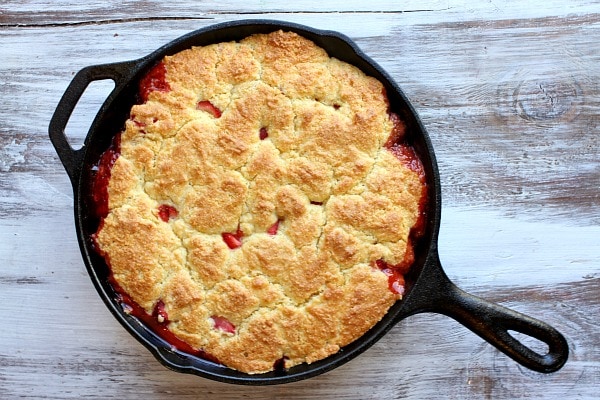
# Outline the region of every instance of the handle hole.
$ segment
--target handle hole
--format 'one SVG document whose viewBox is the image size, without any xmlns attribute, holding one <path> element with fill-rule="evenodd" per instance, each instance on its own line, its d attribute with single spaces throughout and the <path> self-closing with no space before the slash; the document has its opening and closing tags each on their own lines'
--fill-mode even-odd
<svg viewBox="0 0 600 400">
<path fill-rule="evenodd" d="M 69 119 L 65 128 L 65 134 L 69 143 L 73 149 L 77 149 L 81 148 L 87 135 L 92 123 L 104 102 L 115 87 L 115 82 L 111 79 L 104 79 L 90 82 L 75 107 Z"/>
<path fill-rule="evenodd" d="M 548 354 L 550 350 L 548 344 L 540 340 L 526 334 L 516 331 L 512 330 L 508 330 L 509 335 L 510 335 L 515 339 L 536 353 L 541 356 Z"/>
</svg>

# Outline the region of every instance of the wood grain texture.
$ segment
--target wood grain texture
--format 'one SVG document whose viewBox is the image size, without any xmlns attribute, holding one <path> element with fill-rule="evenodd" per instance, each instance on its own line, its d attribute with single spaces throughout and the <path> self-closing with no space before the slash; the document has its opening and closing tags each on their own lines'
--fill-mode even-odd
<svg viewBox="0 0 600 400">
<path fill-rule="evenodd" d="M 126 1 L 78 2 L 30 0 L 8 0 L 0 4 L 0 313 L 7 319 L 0 332 L 0 398 L 96 399 L 237 398 L 433 399 L 596 398 L 600 380 L 600 97 L 600 2 L 592 1 L 473 2 L 457 0 L 422 2 L 297 1 L 292 4 L 272 1 Z M 85 66 L 139 58 L 181 35 L 215 23 L 246 18 L 280 19 L 346 33 L 396 80 L 413 103 L 431 136 L 440 168 L 444 200 L 439 245 L 441 261 L 450 278 L 467 291 L 550 323 L 565 335 L 571 347 L 570 361 L 557 373 L 546 375 L 527 371 L 448 317 L 430 314 L 415 315 L 401 322 L 365 354 L 336 370 L 310 380 L 281 386 L 250 388 L 228 385 L 166 370 L 114 320 L 95 291 L 81 260 L 73 222 L 73 194 L 68 178 L 47 137 L 47 125 L 59 99 L 75 73 Z M 111 82 L 98 82 L 88 88 L 66 130 L 74 147 L 82 144 L 93 116 L 111 88 Z"/>
</svg>

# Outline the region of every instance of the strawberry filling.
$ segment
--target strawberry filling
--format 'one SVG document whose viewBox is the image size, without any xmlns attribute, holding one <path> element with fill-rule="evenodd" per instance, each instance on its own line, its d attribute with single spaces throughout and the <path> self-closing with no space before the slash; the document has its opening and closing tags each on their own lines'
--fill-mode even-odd
<svg viewBox="0 0 600 400">
<path fill-rule="evenodd" d="M 404 139 L 406 131 L 406 126 L 399 116 L 395 113 L 389 113 L 389 117 L 392 124 L 392 129 L 389 137 L 385 144 L 385 147 L 389 148 L 397 144 Z"/>
<path fill-rule="evenodd" d="M 263 140 L 267 138 L 268 136 L 268 132 L 266 128 L 265 127 L 261 127 L 259 131 L 259 136 L 260 140 Z"/>
<path fill-rule="evenodd" d="M 168 92 L 172 89 L 169 84 L 166 80 L 166 69 L 165 64 L 161 62 L 151 69 L 141 80 L 139 86 L 139 94 L 142 101 L 144 104 L 148 99 L 150 93 L 155 91 L 164 92 Z"/>
<path fill-rule="evenodd" d="M 420 159 L 416 153 L 413 147 L 404 142 L 406 131 L 406 126 L 397 114 L 390 112 L 389 117 L 392 123 L 392 129 L 388 138 L 384 146 L 399 160 L 410 169 L 418 174 L 423 182 L 425 181 L 425 174 L 423 165 Z"/>
<path fill-rule="evenodd" d="M 234 334 L 235 332 L 235 326 L 227 319 L 226 318 L 214 315 L 211 319 L 213 323 L 213 328 L 217 330 L 219 330 L 226 333 Z"/>
<path fill-rule="evenodd" d="M 96 213 L 97 217 L 102 218 L 106 217 L 109 211 L 108 188 L 112 168 L 120 154 L 120 143 L 121 135 L 116 135 L 113 140 L 111 145 L 102 155 L 99 162 L 92 169 L 92 184 L 91 191 L 93 200 L 96 207 Z"/>
<path fill-rule="evenodd" d="M 420 181 L 424 184 L 419 204 L 419 213 L 417 221 L 411 230 L 411 238 L 419 238 L 424 234 L 426 222 L 426 217 L 427 195 L 425 186 L 426 182 L 425 169 L 421 160 L 413 147 L 406 143 L 406 125 L 396 113 L 389 113 L 389 117 L 392 123 L 392 129 L 388 138 L 384 146 L 403 164 L 412 171 L 418 174 Z"/>
<path fill-rule="evenodd" d="M 163 301 L 159 300 L 156 304 L 153 311 L 152 315 L 160 325 L 167 325 L 169 322 L 168 315 L 165 309 L 165 305 Z"/>
<path fill-rule="evenodd" d="M 394 265 L 380 259 L 375 261 L 375 266 L 385 274 L 388 278 L 388 285 L 390 292 L 403 295 L 405 291 L 405 282 L 404 275 L 407 274 L 411 266 L 414 262 L 414 248 L 411 240 L 409 239 L 404 257 L 404 259 L 399 263 Z"/>
<path fill-rule="evenodd" d="M 242 243 L 243 232 L 240 230 L 239 225 L 237 231 L 233 233 L 229 232 L 225 232 L 221 234 L 224 241 L 230 249 L 235 249 L 241 247 Z"/>
<path fill-rule="evenodd" d="M 424 177 L 424 169 L 420 159 L 416 154 L 414 149 L 408 145 L 402 144 L 396 144 L 388 149 L 392 154 L 411 170 L 417 173 L 420 177 Z"/>
<path fill-rule="evenodd" d="M 397 294 L 403 295 L 405 291 L 405 282 L 404 275 L 407 271 L 405 270 L 409 269 L 404 266 L 404 262 L 396 265 L 391 265 L 383 260 L 375 260 L 375 266 L 385 274 L 388 278 L 388 287 L 391 292 Z"/>
<path fill-rule="evenodd" d="M 166 204 L 161 204 L 158 208 L 158 213 L 159 217 L 162 221 L 167 222 L 171 219 L 175 218 L 178 216 L 178 212 L 176 208 L 170 205 Z"/>
<path fill-rule="evenodd" d="M 196 108 L 199 110 L 204 111 L 210 113 L 213 117 L 218 118 L 220 118 L 222 113 L 217 107 L 213 105 L 210 101 L 205 100 L 203 101 L 198 102 Z"/>
<path fill-rule="evenodd" d="M 268 228 L 266 232 L 270 235 L 276 235 L 279 227 L 280 221 L 281 220 L 277 220 L 272 226 Z"/>
</svg>

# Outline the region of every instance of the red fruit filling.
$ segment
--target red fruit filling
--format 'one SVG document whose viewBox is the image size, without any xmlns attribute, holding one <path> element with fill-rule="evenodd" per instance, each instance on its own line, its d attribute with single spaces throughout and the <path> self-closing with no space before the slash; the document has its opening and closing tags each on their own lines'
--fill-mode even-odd
<svg viewBox="0 0 600 400">
<path fill-rule="evenodd" d="M 407 271 L 409 267 L 398 267 L 404 264 L 404 262 L 397 265 L 391 265 L 386 262 L 382 260 L 376 260 L 375 263 L 376 267 L 382 271 L 388 278 L 388 287 L 391 292 L 398 294 L 403 295 L 405 291 L 405 284 L 404 275 Z"/>
<path fill-rule="evenodd" d="M 404 142 L 406 130 L 406 126 L 397 114 L 391 112 L 389 115 L 393 125 L 389 136 L 384 146 L 397 158 L 411 170 L 419 174 L 422 182 L 425 182 L 425 177 L 424 168 L 421 161 L 415 151 L 413 147 Z"/>
<path fill-rule="evenodd" d="M 405 165 L 410 169 L 418 174 L 423 180 L 424 176 L 424 168 L 420 159 L 416 154 L 414 149 L 408 145 L 402 144 L 396 144 L 391 147 L 387 149 Z"/>
<path fill-rule="evenodd" d="M 116 135 L 113 140 L 110 146 L 102 155 L 99 161 L 92 169 L 91 189 L 92 199 L 96 207 L 95 211 L 98 218 L 103 218 L 107 216 L 108 212 L 108 184 L 110 179 L 112 167 L 120 155 L 120 135 Z"/>
<path fill-rule="evenodd" d="M 260 140 L 263 140 L 267 138 L 268 136 L 268 132 L 266 128 L 265 127 L 261 127 L 259 131 L 259 136 Z"/>
<path fill-rule="evenodd" d="M 397 144 L 404 139 L 406 131 L 406 126 L 404 123 L 396 113 L 389 113 L 389 117 L 392 124 L 392 129 L 389 137 L 385 144 L 385 147 L 389 148 Z"/>
<path fill-rule="evenodd" d="M 415 259 L 414 256 L 414 247 L 411 239 L 409 237 L 403 261 L 395 265 L 390 264 L 385 261 L 380 259 L 375 261 L 375 266 L 383 272 L 388 278 L 388 287 L 391 292 L 403 295 L 405 291 L 405 281 L 404 276 L 409 270 Z"/>
<path fill-rule="evenodd" d="M 229 232 L 226 232 L 222 233 L 222 237 L 224 241 L 228 246 L 231 249 L 235 249 L 241 247 L 242 243 L 241 238 L 242 240 L 243 234 L 238 225 L 238 227 L 237 231 L 233 233 Z"/>
<path fill-rule="evenodd" d="M 168 315 L 165 309 L 165 305 L 163 301 L 159 300 L 156 304 L 153 311 L 152 315 L 156 320 L 159 324 L 166 325 L 169 323 Z"/>
<path fill-rule="evenodd" d="M 416 153 L 414 148 L 405 142 L 406 126 L 397 114 L 391 112 L 389 116 L 393 126 L 388 139 L 384 146 L 399 160 L 412 171 L 416 172 L 419 176 L 420 180 L 423 184 L 423 188 L 419 204 L 419 215 L 417 221 L 411 230 L 411 237 L 416 238 L 420 237 L 424 234 L 426 221 L 426 210 L 427 200 L 425 170 L 421 160 Z"/>
<path fill-rule="evenodd" d="M 170 84 L 166 81 L 166 69 L 165 64 L 161 62 L 151 69 L 141 80 L 139 86 L 139 94 L 142 101 L 144 103 L 148 100 L 149 94 L 154 91 L 167 92 L 171 90 Z"/>
<path fill-rule="evenodd" d="M 281 220 L 277 220 L 272 226 L 268 228 L 266 232 L 270 235 L 276 235 L 279 227 L 280 221 Z"/>
<path fill-rule="evenodd" d="M 213 324 L 214 329 L 233 334 L 235 333 L 235 326 L 228 320 L 226 318 L 215 315 L 211 317 Z"/>
<path fill-rule="evenodd" d="M 209 113 L 214 116 L 212 117 L 218 118 L 221 116 L 222 112 L 209 101 L 205 100 L 203 101 L 198 102 L 196 108 L 199 110 L 204 111 Z"/>
<path fill-rule="evenodd" d="M 178 211 L 173 206 L 165 204 L 161 204 L 158 208 L 158 213 L 159 217 L 162 221 L 167 222 L 171 219 L 176 218 L 178 215 Z"/>
</svg>

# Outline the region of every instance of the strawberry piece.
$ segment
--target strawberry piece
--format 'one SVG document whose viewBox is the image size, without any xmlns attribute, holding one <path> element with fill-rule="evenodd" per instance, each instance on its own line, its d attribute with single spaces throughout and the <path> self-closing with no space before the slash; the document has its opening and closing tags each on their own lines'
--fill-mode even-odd
<svg viewBox="0 0 600 400">
<path fill-rule="evenodd" d="M 209 113 L 214 116 L 212 117 L 219 118 L 220 118 L 221 114 L 221 110 L 214 106 L 210 101 L 205 100 L 203 101 L 198 102 L 196 108 L 199 110 L 204 111 Z"/>
<path fill-rule="evenodd" d="M 235 249 L 241 247 L 242 243 L 243 232 L 240 229 L 238 225 L 238 230 L 234 233 L 229 232 L 225 232 L 221 234 L 224 241 L 228 246 L 231 249 Z"/>
<path fill-rule="evenodd" d="M 165 204 L 161 204 L 158 208 L 158 214 L 160 219 L 165 222 L 168 222 L 170 219 L 175 218 L 178 216 L 178 211 L 173 206 Z"/>
<path fill-rule="evenodd" d="M 266 128 L 265 127 L 261 127 L 259 131 L 259 136 L 260 140 L 263 140 L 267 138 L 268 136 L 268 132 Z"/>
<path fill-rule="evenodd" d="M 228 319 L 219 316 L 213 315 L 211 318 L 213 324 L 213 328 L 217 330 L 224 331 L 222 332 L 233 334 L 235 333 L 235 327 Z"/>
<path fill-rule="evenodd" d="M 230 249 L 235 249 L 241 247 L 242 243 L 240 239 L 235 234 L 229 233 L 222 233 L 222 237 L 225 243 L 227 244 Z"/>
<path fill-rule="evenodd" d="M 163 301 L 159 300 L 156 304 L 153 311 L 152 315 L 160 325 L 165 325 L 169 323 L 168 315 L 165 309 L 165 305 Z"/>
<path fill-rule="evenodd" d="M 281 220 L 277 220 L 272 226 L 268 228 L 266 232 L 270 235 L 276 235 L 277 232 L 279 227 L 280 221 Z"/>
<path fill-rule="evenodd" d="M 401 275 L 397 275 L 397 274 L 392 277 L 391 276 L 388 278 L 389 288 L 393 293 L 398 293 L 396 294 L 404 295 L 405 291 L 405 281 L 403 276 Z"/>
<path fill-rule="evenodd" d="M 382 271 L 388 278 L 388 287 L 391 292 L 398 294 L 403 295 L 405 291 L 405 284 L 403 262 L 397 265 L 391 265 L 383 260 L 376 260 L 375 263 L 376 267 Z"/>
</svg>

